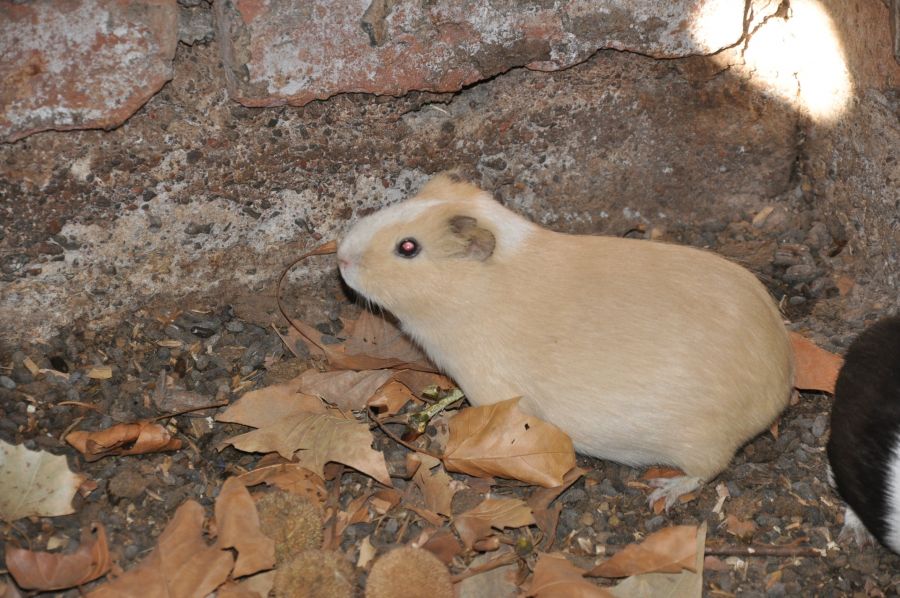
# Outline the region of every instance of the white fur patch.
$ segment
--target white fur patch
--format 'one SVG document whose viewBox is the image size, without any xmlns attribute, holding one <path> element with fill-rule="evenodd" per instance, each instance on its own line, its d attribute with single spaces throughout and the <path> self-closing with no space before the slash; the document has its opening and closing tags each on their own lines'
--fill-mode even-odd
<svg viewBox="0 0 900 598">
<path fill-rule="evenodd" d="M 447 200 L 416 200 L 414 201 L 407 201 L 387 207 L 363 218 L 356 223 L 341 241 L 338 250 L 338 257 L 360 255 L 365 251 L 376 232 L 387 226 L 408 222 L 414 219 L 429 208 L 445 203 Z"/>
<path fill-rule="evenodd" d="M 536 226 L 525 218 L 506 208 L 488 196 L 485 201 L 480 201 L 478 205 L 478 211 L 485 215 L 486 219 L 496 228 L 498 244 L 501 250 L 513 252 L 523 245 Z"/>
<path fill-rule="evenodd" d="M 900 434 L 897 434 L 888 462 L 885 481 L 886 505 L 885 519 L 886 525 L 885 543 L 894 551 L 900 553 Z"/>
</svg>

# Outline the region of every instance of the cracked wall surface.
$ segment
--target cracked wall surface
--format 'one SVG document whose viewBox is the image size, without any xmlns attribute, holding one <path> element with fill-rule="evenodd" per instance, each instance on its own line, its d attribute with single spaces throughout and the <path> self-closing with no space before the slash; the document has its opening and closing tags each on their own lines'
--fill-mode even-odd
<svg viewBox="0 0 900 598">
<path fill-rule="evenodd" d="M 622 234 L 636 230 L 649 237 L 711 247 L 752 267 L 777 292 L 806 306 L 799 316 L 849 317 L 831 306 L 827 292 L 841 275 L 854 277 L 853 317 L 897 306 L 898 256 L 897 222 L 898 68 L 891 55 L 890 28 L 882 2 L 823 3 L 840 35 L 853 85 L 850 106 L 832 122 L 819 123 L 797 97 L 784 97 L 765 84 L 758 64 L 748 61 L 755 44 L 774 37 L 793 16 L 777 2 L 752 1 L 748 24 L 741 19 L 731 48 L 694 47 L 682 58 L 661 60 L 635 52 L 601 49 L 576 66 L 552 72 L 517 67 L 455 92 L 414 91 L 397 98 L 347 92 L 300 107 L 245 108 L 229 95 L 220 63 L 221 39 L 206 42 L 202 24 L 177 48 L 173 80 L 116 130 L 44 132 L 0 148 L 0 339 L 42 338 L 77 320 L 101 327 L 154 298 L 200 294 L 231 302 L 243 294 L 269 294 L 284 264 L 322 240 L 340 235 L 356 218 L 407 195 L 435 171 L 458 166 L 509 206 L 554 229 L 581 233 Z M 314 289 L 330 271 L 325 258 L 295 272 L 294 281 Z M 741 41 L 744 26 L 754 33 Z"/>
</svg>

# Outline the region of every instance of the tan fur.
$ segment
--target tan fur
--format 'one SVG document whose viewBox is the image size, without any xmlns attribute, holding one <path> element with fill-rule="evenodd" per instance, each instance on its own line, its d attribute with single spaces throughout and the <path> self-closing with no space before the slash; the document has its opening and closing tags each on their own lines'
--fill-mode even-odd
<svg viewBox="0 0 900 598">
<path fill-rule="evenodd" d="M 579 452 L 632 465 L 660 463 L 681 467 L 688 475 L 708 479 L 723 470 L 741 444 L 767 428 L 788 402 L 793 378 L 790 344 L 778 311 L 766 290 L 750 272 L 712 253 L 688 247 L 619 238 L 567 235 L 542 229 L 499 205 L 473 186 L 440 177 L 427 184 L 418 197 L 438 201 L 409 200 L 361 220 L 342 241 L 338 253 L 342 272 L 350 287 L 397 315 L 405 331 L 459 384 L 473 405 L 483 405 L 522 395 L 522 406 L 570 434 Z M 490 255 L 461 255 L 459 247 L 472 239 L 494 239 Z M 396 243 L 413 236 L 423 248 L 415 258 L 405 259 L 395 253 Z M 450 220 L 462 216 L 476 220 L 475 227 L 451 227 Z"/>
</svg>

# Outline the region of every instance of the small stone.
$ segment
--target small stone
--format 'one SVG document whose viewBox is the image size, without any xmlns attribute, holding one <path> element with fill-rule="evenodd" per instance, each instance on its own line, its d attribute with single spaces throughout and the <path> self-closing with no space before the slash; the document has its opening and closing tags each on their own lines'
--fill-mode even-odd
<svg viewBox="0 0 900 598">
<path fill-rule="evenodd" d="M 15 381 L 10 378 L 6 376 L 0 376 L 0 386 L 9 390 L 15 389 L 17 385 Z"/>
<path fill-rule="evenodd" d="M 209 223 L 205 224 L 201 224 L 192 222 L 188 224 L 185 230 L 186 234 L 190 236 L 194 236 L 200 234 L 210 234 L 213 225 Z"/>
<path fill-rule="evenodd" d="M 828 418 L 826 414 L 821 414 L 816 417 L 814 421 L 811 429 L 812 433 L 815 437 L 820 438 L 824 435 L 828 427 Z"/>
<path fill-rule="evenodd" d="M 235 333 L 240 333 L 244 331 L 245 327 L 241 321 L 237 320 L 233 320 L 226 323 L 225 327 L 228 332 Z"/>
<path fill-rule="evenodd" d="M 788 268 L 783 276 L 784 280 L 790 283 L 794 283 L 809 282 L 815 279 L 818 275 L 818 271 L 814 265 L 804 264 L 798 264 Z"/>
<path fill-rule="evenodd" d="M 161 228 L 162 222 L 161 218 L 153 214 L 147 214 L 149 228 L 152 230 L 157 230 Z"/>
</svg>

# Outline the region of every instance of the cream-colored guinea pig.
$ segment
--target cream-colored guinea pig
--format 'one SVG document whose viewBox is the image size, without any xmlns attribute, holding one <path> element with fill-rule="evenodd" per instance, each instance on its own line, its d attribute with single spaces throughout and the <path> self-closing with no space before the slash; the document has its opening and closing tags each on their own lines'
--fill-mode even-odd
<svg viewBox="0 0 900 598">
<path fill-rule="evenodd" d="M 747 270 L 710 252 L 677 245 L 611 237 L 569 235 L 546 230 L 503 207 L 482 190 L 445 173 L 430 180 L 414 198 L 362 218 L 341 241 L 337 254 L 343 278 L 356 292 L 393 313 L 409 336 L 419 343 L 436 365 L 457 381 L 473 406 L 522 396 L 521 407 L 568 433 L 578 452 L 631 465 L 666 464 L 682 468 L 686 477 L 656 481 L 651 501 L 664 496 L 668 503 L 721 472 L 741 444 L 767 428 L 788 402 L 793 379 L 792 350 L 778 310 L 763 285 Z"/>
</svg>

